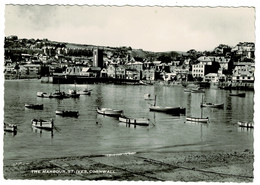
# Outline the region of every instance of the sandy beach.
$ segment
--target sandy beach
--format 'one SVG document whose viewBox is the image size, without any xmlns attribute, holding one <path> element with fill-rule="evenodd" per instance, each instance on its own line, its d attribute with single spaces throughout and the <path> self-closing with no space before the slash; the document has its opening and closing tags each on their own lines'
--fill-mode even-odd
<svg viewBox="0 0 260 185">
<path fill-rule="evenodd" d="M 161 181 L 204 182 L 253 182 L 254 177 L 253 172 L 254 156 L 253 152 L 247 149 L 242 151 L 192 152 L 172 152 L 166 153 L 162 152 L 140 153 L 132 153 L 89 156 L 81 156 L 57 158 L 46 159 L 31 161 L 4 164 L 4 179 L 20 179 L 57 180 L 107 180 L 120 181 L 124 180 L 129 181 Z"/>
</svg>

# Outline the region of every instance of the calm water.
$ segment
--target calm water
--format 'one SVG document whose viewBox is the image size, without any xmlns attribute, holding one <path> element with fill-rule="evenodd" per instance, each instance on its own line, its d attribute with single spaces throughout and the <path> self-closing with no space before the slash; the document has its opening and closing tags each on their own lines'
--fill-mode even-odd
<svg viewBox="0 0 260 185">
<path fill-rule="evenodd" d="M 22 160 L 81 155 L 104 154 L 131 152 L 139 152 L 156 151 L 156 152 L 221 150 L 244 149 L 253 149 L 253 129 L 241 129 L 236 124 L 237 121 L 252 121 L 254 112 L 253 106 L 254 92 L 250 91 L 246 93 L 246 98 L 234 97 L 230 97 L 228 91 L 212 88 L 206 90 L 203 99 L 209 102 L 225 103 L 224 109 L 203 108 L 203 116 L 208 116 L 211 121 L 207 124 L 193 123 L 185 122 L 185 116 L 174 116 L 169 114 L 149 112 L 149 101 L 144 100 L 144 93 L 157 94 L 157 105 L 168 106 L 182 106 L 186 107 L 186 115 L 193 116 L 200 116 L 201 110 L 199 107 L 203 94 L 184 93 L 182 86 L 137 86 L 105 84 L 77 85 L 77 90 L 82 90 L 87 87 L 93 90 L 90 96 L 82 95 L 77 99 L 65 99 L 63 100 L 40 98 L 36 96 L 37 91 L 52 92 L 59 87 L 55 84 L 43 84 L 38 81 L 24 81 L 6 81 L 4 98 L 5 102 L 4 113 L 4 121 L 18 125 L 18 131 L 16 135 L 9 133 L 4 133 L 4 159 L 6 163 Z M 148 127 L 128 127 L 124 124 L 119 122 L 116 118 L 99 115 L 95 112 L 97 107 L 107 107 L 124 110 L 125 115 L 133 117 L 147 117 L 151 119 L 153 123 Z M 32 118 L 54 119 L 56 129 L 52 132 L 32 128 L 30 121 Z M 80 115 L 78 118 L 62 117 L 55 115 L 55 109 L 62 108 L 78 110 Z M 44 103 L 44 110 L 33 110 L 24 108 L 25 103 Z M 62 85 L 60 87 L 62 91 L 68 92 L 69 89 L 73 89 L 74 85 Z"/>
</svg>

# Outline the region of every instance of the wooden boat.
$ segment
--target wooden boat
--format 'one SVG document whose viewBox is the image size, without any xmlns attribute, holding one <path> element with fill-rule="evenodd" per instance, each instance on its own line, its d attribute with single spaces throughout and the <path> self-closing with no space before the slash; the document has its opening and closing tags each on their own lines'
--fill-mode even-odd
<svg viewBox="0 0 260 185">
<path fill-rule="evenodd" d="M 119 119 L 120 122 L 122 122 L 135 125 L 145 126 L 149 126 L 149 124 L 150 120 L 147 118 L 131 118 L 124 116 L 120 116 Z"/>
<path fill-rule="evenodd" d="M 97 108 L 97 113 L 104 115 L 111 116 L 119 117 L 120 116 L 123 114 L 123 110 L 117 110 L 109 108 Z"/>
<path fill-rule="evenodd" d="M 66 116 L 69 117 L 78 117 L 79 116 L 79 112 L 78 111 L 66 110 L 57 110 L 55 111 L 56 115 L 58 115 L 66 117 Z"/>
<path fill-rule="evenodd" d="M 202 107 L 217 108 L 224 108 L 224 103 L 216 104 L 211 103 L 207 102 L 208 103 L 202 103 L 201 106 Z"/>
<path fill-rule="evenodd" d="M 186 121 L 197 122 L 206 123 L 210 120 L 209 119 L 208 117 L 204 118 L 200 117 L 202 118 L 194 117 L 186 117 Z"/>
<path fill-rule="evenodd" d="M 9 132 L 16 132 L 17 130 L 17 125 L 14 124 L 4 123 L 4 131 Z"/>
<path fill-rule="evenodd" d="M 162 112 L 176 114 L 180 114 L 180 107 L 168 107 L 156 106 L 156 94 L 155 96 L 154 105 L 149 107 L 150 112 L 151 111 Z"/>
<path fill-rule="evenodd" d="M 186 108 L 182 107 L 180 107 L 180 114 L 186 114 Z"/>
<path fill-rule="evenodd" d="M 232 96 L 245 97 L 246 95 L 246 93 L 230 93 L 230 96 Z"/>
<path fill-rule="evenodd" d="M 40 119 L 32 119 L 31 122 L 33 127 L 39 128 L 41 129 L 52 130 L 54 126 L 54 123 L 52 118 L 51 121 L 48 121 Z"/>
<path fill-rule="evenodd" d="M 43 104 L 25 104 L 25 107 L 31 109 L 41 109 L 42 111 L 43 107 Z"/>
<path fill-rule="evenodd" d="M 246 122 L 238 121 L 238 123 L 237 123 L 239 126 L 240 127 L 250 128 L 254 128 L 254 123 L 252 122 Z"/>
<path fill-rule="evenodd" d="M 180 114 L 180 107 L 166 107 L 156 106 L 153 106 L 149 107 L 150 111 L 164 112 L 169 113 L 173 113 Z"/>
<path fill-rule="evenodd" d="M 186 121 L 195 122 L 206 123 L 210 120 L 209 119 L 208 117 L 203 117 L 203 111 L 201 106 L 201 113 L 200 117 L 194 117 L 188 116 L 186 117 Z M 203 102 L 203 94 L 202 97 L 202 101 L 200 102 Z"/>
</svg>

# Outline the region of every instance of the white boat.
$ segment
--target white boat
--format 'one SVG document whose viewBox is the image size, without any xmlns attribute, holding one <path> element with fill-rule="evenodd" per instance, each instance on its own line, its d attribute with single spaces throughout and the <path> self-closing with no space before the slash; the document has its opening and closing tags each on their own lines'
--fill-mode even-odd
<svg viewBox="0 0 260 185">
<path fill-rule="evenodd" d="M 33 127 L 39 128 L 41 129 L 52 130 L 54 126 L 54 122 L 52 118 L 50 121 L 48 121 L 40 119 L 32 119 L 31 122 Z"/>
<path fill-rule="evenodd" d="M 135 125 L 145 126 L 149 126 L 149 124 L 150 120 L 147 118 L 131 118 L 124 116 L 120 116 L 119 119 L 120 122 L 122 122 Z"/>
<path fill-rule="evenodd" d="M 57 110 L 55 111 L 56 115 L 64 116 L 64 117 L 68 116 L 66 117 L 78 117 L 79 116 L 79 112 L 78 111 L 68 110 Z"/>
<path fill-rule="evenodd" d="M 37 97 L 47 98 L 51 98 L 51 93 L 39 92 L 37 92 Z"/>
<path fill-rule="evenodd" d="M 4 123 L 4 131 L 9 132 L 16 132 L 17 130 L 17 125 L 14 124 Z"/>
<path fill-rule="evenodd" d="M 119 110 L 108 108 L 97 108 L 97 112 L 100 114 L 110 116 L 115 116 L 119 117 L 120 116 L 123 114 L 123 110 Z"/>
<path fill-rule="evenodd" d="M 207 102 L 209 103 L 202 103 L 201 106 L 202 107 L 217 108 L 224 108 L 224 103 L 216 104 L 211 103 Z"/>
<path fill-rule="evenodd" d="M 201 106 L 201 116 L 199 117 L 194 117 L 188 116 L 186 117 L 186 121 L 195 122 L 206 123 L 210 120 L 209 119 L 208 117 L 203 117 L 203 111 Z M 203 102 L 203 94 L 202 97 L 202 101 L 200 102 Z"/>
<path fill-rule="evenodd" d="M 187 115 L 186 120 L 186 121 L 197 122 L 207 123 L 209 120 L 209 118 L 208 117 L 204 118 L 200 117 L 202 118 L 194 117 L 188 117 Z"/>
<path fill-rule="evenodd" d="M 238 123 L 236 123 L 240 126 L 239 127 L 254 128 L 254 123 L 252 122 L 246 122 L 238 121 Z"/>
</svg>

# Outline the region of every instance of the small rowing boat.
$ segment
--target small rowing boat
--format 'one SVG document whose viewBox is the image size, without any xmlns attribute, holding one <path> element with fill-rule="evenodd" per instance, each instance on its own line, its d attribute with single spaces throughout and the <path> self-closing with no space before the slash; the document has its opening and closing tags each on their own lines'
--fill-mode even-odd
<svg viewBox="0 0 260 185">
<path fill-rule="evenodd" d="M 237 123 L 239 126 L 240 127 L 250 128 L 254 128 L 254 123 L 252 122 L 246 122 L 238 121 L 238 123 Z"/>
<path fill-rule="evenodd" d="M 25 107 L 31 109 L 41 109 L 42 111 L 43 107 L 43 104 L 25 104 Z"/>
<path fill-rule="evenodd" d="M 194 117 L 186 117 L 186 121 L 195 122 L 207 123 L 209 120 L 209 118 L 208 117 L 204 118 L 200 117 L 202 118 Z"/>
<path fill-rule="evenodd" d="M 207 102 L 209 103 L 202 103 L 201 106 L 202 107 L 217 108 L 224 108 L 224 103 L 216 104 L 211 103 Z"/>
<path fill-rule="evenodd" d="M 52 118 L 50 121 L 48 121 L 40 119 L 32 119 L 31 122 L 33 127 L 39 128 L 41 129 L 52 130 L 54 126 L 54 122 Z"/>
<path fill-rule="evenodd" d="M 245 97 L 246 95 L 246 93 L 230 93 L 230 96 L 232 96 Z"/>
<path fill-rule="evenodd" d="M 119 110 L 108 108 L 97 108 L 97 113 L 104 115 L 111 116 L 119 117 L 120 116 L 123 114 L 123 110 Z"/>
<path fill-rule="evenodd" d="M 64 116 L 64 117 L 68 116 L 66 117 L 78 117 L 79 116 L 79 112 L 78 111 L 68 110 L 57 110 L 55 111 L 56 115 Z"/>
<path fill-rule="evenodd" d="M 123 122 L 129 124 L 144 126 L 149 126 L 149 124 L 150 120 L 147 118 L 131 118 L 124 116 L 120 116 L 119 119 L 120 122 Z"/>
<path fill-rule="evenodd" d="M 70 88 L 68 95 L 69 97 L 74 98 L 79 98 L 80 94 L 76 92 L 78 91 L 74 90 L 71 90 Z"/>
</svg>

